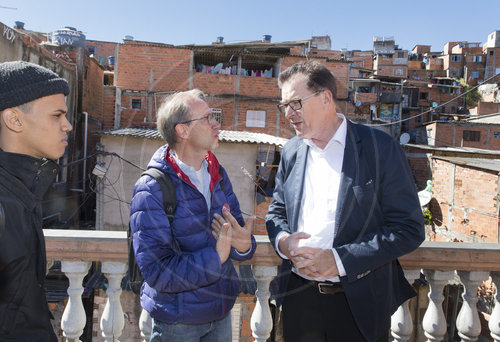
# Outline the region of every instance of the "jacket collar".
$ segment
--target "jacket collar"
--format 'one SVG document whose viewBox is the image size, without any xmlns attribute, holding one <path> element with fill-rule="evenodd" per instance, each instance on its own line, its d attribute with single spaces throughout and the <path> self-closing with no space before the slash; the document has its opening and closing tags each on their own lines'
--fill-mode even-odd
<svg viewBox="0 0 500 342">
<path fill-rule="evenodd" d="M 215 185 L 221 177 L 219 171 L 220 165 L 217 159 L 214 154 L 210 151 L 208 151 L 205 158 L 208 164 L 207 168 L 210 175 L 210 189 L 212 192 Z M 170 147 L 167 146 L 164 159 L 172 169 L 176 173 L 178 177 L 182 179 L 187 183 L 195 187 L 191 182 L 189 178 L 181 169 L 177 164 L 174 158 L 170 152 Z"/>
<path fill-rule="evenodd" d="M 24 201 L 30 200 L 22 192 L 28 192 L 38 200 L 42 198 L 54 181 L 59 168 L 57 164 L 52 160 L 35 158 L 28 155 L 6 152 L 0 149 L 0 168 L 12 176 L 18 184 L 12 184 L 8 187 L 11 188 Z M 21 191 L 21 195 L 19 195 L 18 191 Z"/>
</svg>

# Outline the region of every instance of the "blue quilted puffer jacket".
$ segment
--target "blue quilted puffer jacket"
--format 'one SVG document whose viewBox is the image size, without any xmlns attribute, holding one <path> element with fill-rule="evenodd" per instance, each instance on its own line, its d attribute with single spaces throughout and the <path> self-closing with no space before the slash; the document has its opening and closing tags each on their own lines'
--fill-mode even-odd
<svg viewBox="0 0 500 342">
<path fill-rule="evenodd" d="M 141 306 L 150 313 L 153 318 L 168 323 L 201 324 L 220 319 L 226 316 L 233 306 L 239 292 L 240 282 L 231 260 L 242 260 L 251 258 L 257 245 L 252 235 L 252 250 L 243 256 L 233 249 L 227 261 L 221 264 L 216 248 L 216 242 L 211 232 L 211 224 L 215 212 L 222 215 L 222 206 L 228 202 L 232 214 L 243 227 L 244 223 L 237 198 L 225 170 L 219 173 L 220 164 L 211 152 L 207 153 L 208 170 L 211 176 L 210 188 L 212 195 L 210 212 L 202 194 L 191 183 L 188 178 L 176 164 L 165 145 L 157 150 L 147 168 L 157 168 L 169 174 L 175 184 L 177 204 L 172 230 L 164 210 L 162 194 L 159 184 L 149 176 L 142 176 L 135 186 L 131 207 L 130 222 L 136 259 L 145 280 L 141 290 Z M 221 173 L 224 178 L 224 192 L 221 186 Z"/>
</svg>

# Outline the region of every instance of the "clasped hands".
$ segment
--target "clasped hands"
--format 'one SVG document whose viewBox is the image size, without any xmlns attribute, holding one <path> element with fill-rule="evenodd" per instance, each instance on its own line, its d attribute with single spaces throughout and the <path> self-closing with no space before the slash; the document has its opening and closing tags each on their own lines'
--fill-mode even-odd
<svg viewBox="0 0 500 342">
<path fill-rule="evenodd" d="M 311 236 L 304 232 L 297 232 L 292 234 L 281 237 L 278 243 L 279 249 L 282 253 L 290 259 L 295 267 L 301 274 L 317 279 L 323 279 L 330 278 L 339 274 L 334 255 L 331 249 L 314 248 L 305 246 L 303 247 L 299 247 L 299 241 L 303 239 L 307 239 Z"/>
<path fill-rule="evenodd" d="M 242 228 L 230 212 L 229 206 L 225 204 L 222 210 L 223 217 L 216 213 L 212 222 L 212 233 L 217 242 L 216 249 L 223 264 L 229 257 L 231 247 L 235 248 L 238 252 L 243 253 L 247 252 L 251 247 L 251 237 L 252 225 L 255 218 L 253 216 L 247 219 L 245 224 Z"/>
</svg>

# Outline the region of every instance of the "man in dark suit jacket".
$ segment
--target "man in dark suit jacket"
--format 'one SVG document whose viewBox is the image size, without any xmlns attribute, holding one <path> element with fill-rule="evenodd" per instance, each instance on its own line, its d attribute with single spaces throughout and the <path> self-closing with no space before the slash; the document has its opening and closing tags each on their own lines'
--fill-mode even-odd
<svg viewBox="0 0 500 342">
<path fill-rule="evenodd" d="M 350 122 L 345 116 L 336 112 L 336 89 L 334 75 L 323 65 L 312 60 L 293 65 L 280 74 L 279 82 L 283 101 L 277 106 L 294 127 L 297 135 L 284 146 L 276 179 L 276 185 L 266 221 L 269 236 L 278 253 L 284 260 L 278 275 L 281 297 L 277 298 L 283 309 L 283 334 L 286 342 L 305 341 L 376 341 L 387 340 L 391 316 L 399 305 L 416 294 L 405 278 L 397 258 L 416 249 L 424 239 L 423 218 L 412 176 L 404 152 L 394 139 L 381 131 Z"/>
</svg>

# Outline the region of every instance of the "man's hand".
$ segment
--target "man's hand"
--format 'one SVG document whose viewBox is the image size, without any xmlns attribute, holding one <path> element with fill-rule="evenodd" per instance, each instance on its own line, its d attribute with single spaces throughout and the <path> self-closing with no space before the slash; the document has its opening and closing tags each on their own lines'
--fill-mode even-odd
<svg viewBox="0 0 500 342">
<path fill-rule="evenodd" d="M 333 277 L 339 274 L 335 260 L 335 258 L 332 250 L 326 249 L 307 247 L 301 247 L 291 251 L 292 260 L 298 260 L 293 263 L 300 273 L 313 278 L 322 279 Z"/>
<path fill-rule="evenodd" d="M 219 255 L 221 262 L 221 264 L 225 262 L 228 258 L 230 253 L 231 245 L 231 241 L 232 229 L 231 231 L 230 226 L 228 223 L 224 223 L 221 227 L 220 231 L 216 238 L 217 240 L 216 246 L 216 250 Z"/>
<path fill-rule="evenodd" d="M 290 235 L 286 235 L 280 238 L 278 245 L 279 251 L 282 253 L 294 263 L 300 259 L 303 257 L 294 258 L 291 252 L 297 249 L 300 239 L 307 239 L 311 236 L 304 232 L 297 232 Z"/>
<path fill-rule="evenodd" d="M 237 221 L 230 212 L 229 207 L 224 205 L 222 211 L 224 218 L 217 214 L 214 214 L 214 218 L 211 225 L 213 229 L 212 233 L 216 239 L 220 233 L 221 229 L 224 224 L 229 224 L 232 232 L 231 242 L 231 246 L 241 253 L 247 252 L 251 247 L 251 237 L 252 225 L 255 218 L 253 217 L 248 218 L 246 222 L 244 227 L 241 227 Z"/>
</svg>

